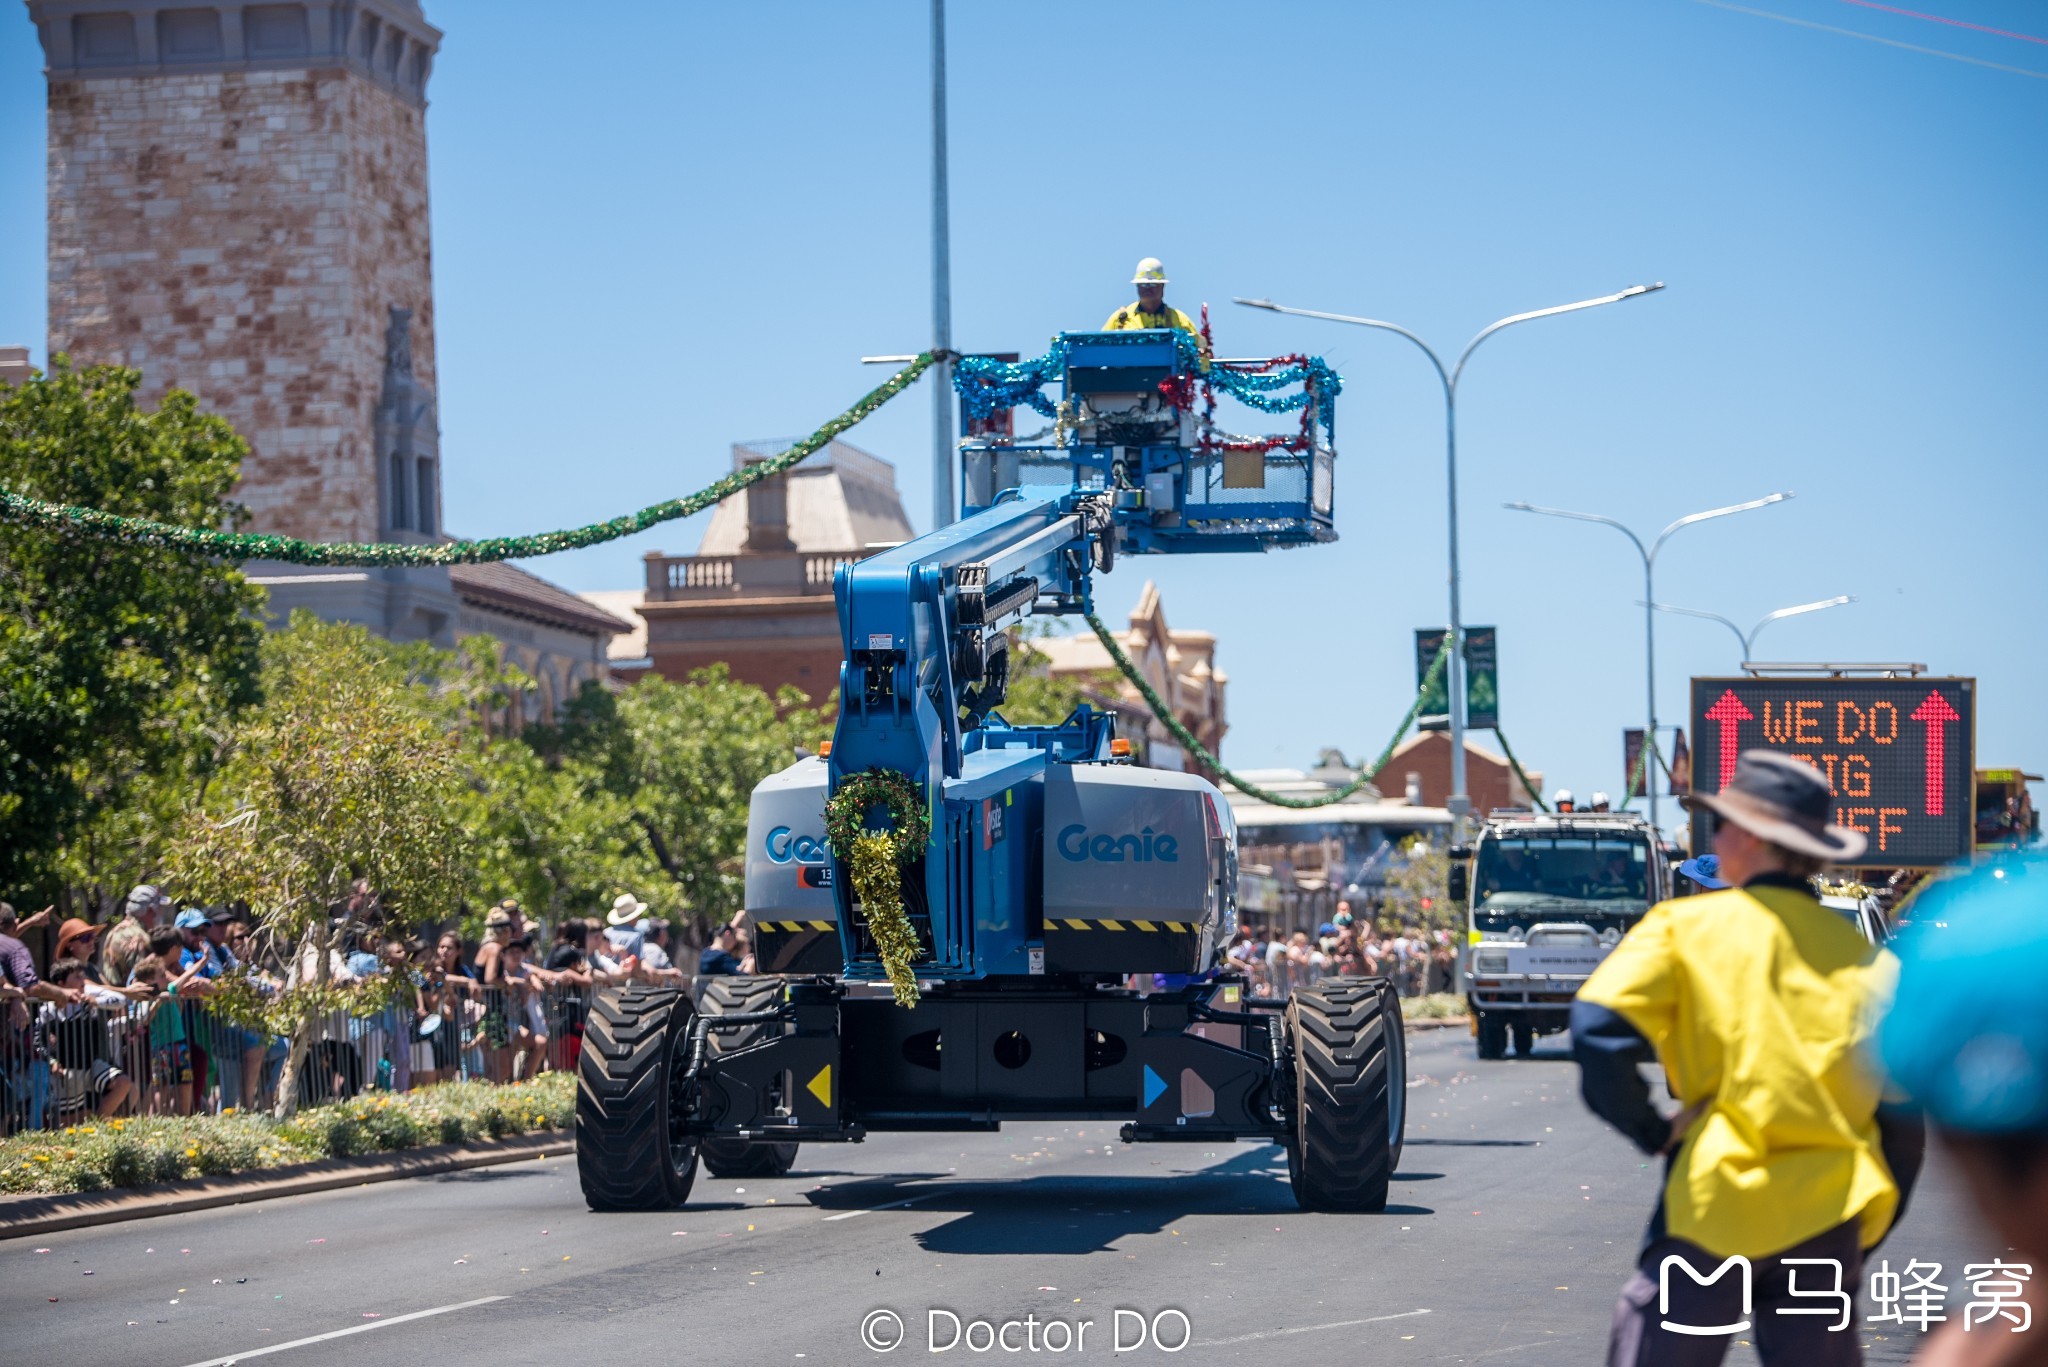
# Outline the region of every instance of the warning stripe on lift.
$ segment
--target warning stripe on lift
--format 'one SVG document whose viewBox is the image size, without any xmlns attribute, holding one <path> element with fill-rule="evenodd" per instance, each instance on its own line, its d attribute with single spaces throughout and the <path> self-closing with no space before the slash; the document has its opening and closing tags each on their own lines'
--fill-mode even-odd
<svg viewBox="0 0 2048 1367">
<path fill-rule="evenodd" d="M 1171 921 L 1088 919 L 1053 917 L 1046 920 L 1047 928 L 1083 931 L 1096 930 L 1189 933 L 1199 928 L 1195 923 Z"/>
<path fill-rule="evenodd" d="M 756 929 L 767 931 L 793 932 L 810 931 L 830 931 L 836 929 L 836 923 L 830 921 L 814 920 L 780 921 L 774 920 L 764 920 L 756 923 Z"/>
</svg>

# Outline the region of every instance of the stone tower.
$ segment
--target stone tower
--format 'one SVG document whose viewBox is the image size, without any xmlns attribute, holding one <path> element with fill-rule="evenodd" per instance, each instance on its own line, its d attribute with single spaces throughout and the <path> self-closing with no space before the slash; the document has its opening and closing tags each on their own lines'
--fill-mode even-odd
<svg viewBox="0 0 2048 1367">
<path fill-rule="evenodd" d="M 440 37 L 413 0 L 213 0 L 26 0 L 47 60 L 50 350 L 82 364 L 116 361 L 142 371 L 145 397 L 184 387 L 230 421 L 252 446 L 237 496 L 252 512 L 254 529 L 321 541 L 436 540 L 442 532 L 424 94 Z M 394 639 L 454 639 L 460 604 L 445 570 L 308 574 L 252 563 L 277 612 L 308 605 L 324 616 L 364 621 Z"/>
</svg>

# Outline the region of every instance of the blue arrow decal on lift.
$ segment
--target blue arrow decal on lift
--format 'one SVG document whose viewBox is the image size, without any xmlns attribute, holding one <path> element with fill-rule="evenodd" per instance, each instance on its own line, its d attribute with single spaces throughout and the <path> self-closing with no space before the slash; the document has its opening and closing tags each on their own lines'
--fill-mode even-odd
<svg viewBox="0 0 2048 1367">
<path fill-rule="evenodd" d="M 1149 1065 L 1143 1065 L 1144 1097 L 1143 1104 L 1145 1108 L 1150 1108 L 1166 1090 L 1166 1084 Z"/>
</svg>

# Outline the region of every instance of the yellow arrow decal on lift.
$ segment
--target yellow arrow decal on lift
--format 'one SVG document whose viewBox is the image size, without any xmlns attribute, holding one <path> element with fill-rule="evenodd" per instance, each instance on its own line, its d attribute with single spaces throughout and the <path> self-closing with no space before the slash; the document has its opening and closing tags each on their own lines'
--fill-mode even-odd
<svg viewBox="0 0 2048 1367">
<path fill-rule="evenodd" d="M 832 1104 L 831 1095 L 831 1065 L 827 1063 L 807 1085 L 807 1090 L 817 1097 L 821 1104 L 829 1108 Z"/>
</svg>

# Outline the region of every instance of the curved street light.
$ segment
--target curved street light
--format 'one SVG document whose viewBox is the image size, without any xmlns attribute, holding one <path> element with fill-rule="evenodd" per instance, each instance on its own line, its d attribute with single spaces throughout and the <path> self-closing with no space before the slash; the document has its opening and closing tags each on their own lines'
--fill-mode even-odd
<svg viewBox="0 0 2048 1367">
<path fill-rule="evenodd" d="M 1278 305 L 1266 299 L 1234 298 L 1236 304 L 1282 314 L 1319 319 L 1393 332 L 1417 346 L 1429 358 L 1439 377 L 1445 394 L 1449 573 L 1449 621 L 1445 647 L 1449 653 L 1445 674 L 1450 725 L 1452 794 L 1447 804 L 1462 836 L 1464 817 L 1470 806 L 1464 738 L 1466 723 L 1462 652 L 1455 419 L 1456 389 L 1467 361 L 1479 345 L 1494 334 L 1514 324 L 1615 303 L 1665 289 L 1662 281 L 1572 303 L 1517 314 L 1495 321 L 1475 335 L 1450 366 L 1416 332 L 1383 320 Z"/>
<path fill-rule="evenodd" d="M 1601 524 L 1615 529 L 1627 537 L 1642 558 L 1645 576 L 1645 594 L 1641 602 L 1645 609 L 1647 726 L 1645 743 L 1650 755 L 1655 755 L 1657 728 L 1654 659 L 1654 562 L 1659 551 L 1676 531 L 1697 523 L 1771 505 L 1795 496 L 1787 490 L 1738 504 L 1685 515 L 1665 527 L 1648 547 L 1634 531 L 1618 520 L 1602 515 L 1544 507 L 1522 502 L 1510 502 L 1502 505 L 1511 510 Z M 1659 804 L 1652 773 L 1644 774 L 1651 825 L 1658 826 Z"/>
<path fill-rule="evenodd" d="M 1742 647 L 1741 664 L 1754 660 L 1753 642 L 1764 627 L 1784 618 L 1846 605 L 1857 601 L 1853 595 L 1840 595 L 1828 599 L 1782 608 L 1766 614 L 1746 634 L 1731 620 L 1718 614 L 1695 609 L 1657 603 L 1645 603 L 1639 600 L 1636 606 L 1648 606 L 1660 611 L 1715 621 L 1729 628 L 1736 636 Z"/>
</svg>

